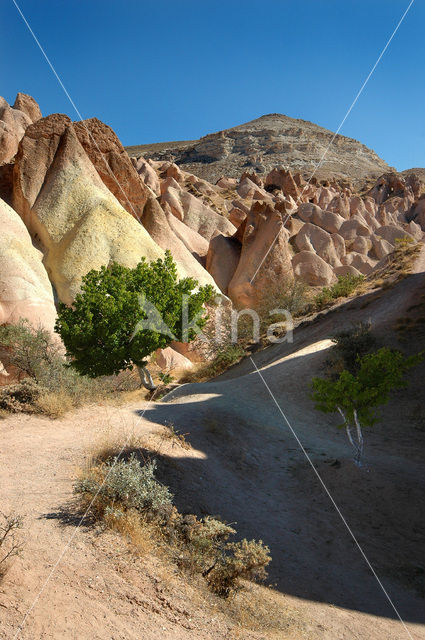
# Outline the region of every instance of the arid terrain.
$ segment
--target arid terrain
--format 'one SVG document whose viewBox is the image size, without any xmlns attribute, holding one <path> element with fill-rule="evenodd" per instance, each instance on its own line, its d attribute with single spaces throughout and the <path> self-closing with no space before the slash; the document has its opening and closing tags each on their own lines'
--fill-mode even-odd
<svg viewBox="0 0 425 640">
<path fill-rule="evenodd" d="M 192 141 L 164 142 L 153 144 L 131 146 L 126 148 L 130 156 L 136 157 L 142 155 L 147 159 L 176 162 L 183 170 L 191 172 L 211 182 L 215 182 L 222 176 L 237 178 L 245 171 L 253 171 L 264 175 L 277 166 L 282 165 L 287 169 L 309 175 L 314 171 L 326 152 L 326 163 L 317 170 L 316 174 L 319 179 L 336 177 L 353 180 L 377 177 L 390 169 L 388 165 L 372 150 L 355 140 L 339 134 L 333 139 L 333 133 L 313 123 L 288 117 L 282 114 L 268 114 L 244 124 L 204 136 L 200 140 Z"/>
<path fill-rule="evenodd" d="M 159 389 L 150 394 L 140 389 L 99 387 L 94 395 L 77 398 L 53 379 L 33 382 L 31 400 L 19 400 L 25 381 L 33 376 L 31 367 L 18 369 L 12 346 L 0 343 L 0 512 L 22 517 L 22 551 L 9 564 L 0 584 L 0 637 L 25 639 L 262 640 L 397 640 L 401 638 L 425 639 L 424 487 L 425 412 L 423 402 L 424 361 L 408 372 L 406 386 L 394 392 L 375 426 L 365 429 L 364 462 L 357 466 L 336 414 L 318 412 L 311 397 L 313 376 L 324 376 L 336 349 L 331 339 L 340 331 L 366 322 L 378 346 L 401 351 L 408 357 L 425 349 L 425 195 L 424 168 L 397 173 L 362 143 L 337 135 L 319 175 L 308 181 L 308 173 L 331 141 L 332 133 L 310 123 L 274 114 L 195 141 L 124 148 L 111 128 L 95 118 L 77 123 L 61 113 L 43 117 L 33 97 L 19 93 L 13 106 L 0 99 L 0 197 L 0 329 L 19 325 L 22 317 L 54 341 L 64 369 L 63 346 L 54 330 L 60 301 L 72 309 L 86 273 L 116 264 L 132 269 L 142 260 L 161 261 L 170 250 L 179 279 L 191 276 L 201 285 L 210 285 L 222 310 L 271 309 L 299 295 L 301 308 L 294 308 L 293 342 L 244 341 L 225 359 L 210 354 L 199 339 L 191 344 L 174 339 L 151 355 L 149 364 Z M 85 514 L 72 488 L 103 447 L 118 454 L 128 439 L 138 459 L 155 456 L 159 483 L 170 488 L 178 514 L 219 517 L 235 526 L 237 539 L 262 540 L 271 550 L 267 581 L 259 585 L 244 579 L 241 588 L 226 599 L 206 588 L 207 572 L 190 573 L 172 559 L 167 545 L 146 530 L 136 546 L 131 536 L 111 527 L 91 509 Z"/>
</svg>

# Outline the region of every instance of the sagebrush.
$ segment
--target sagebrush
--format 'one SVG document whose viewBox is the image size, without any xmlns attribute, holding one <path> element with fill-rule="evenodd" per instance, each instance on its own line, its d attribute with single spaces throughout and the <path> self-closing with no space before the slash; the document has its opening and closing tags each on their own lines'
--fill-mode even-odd
<svg viewBox="0 0 425 640">
<path fill-rule="evenodd" d="M 95 517 L 106 525 L 124 534 L 133 541 L 143 539 L 143 531 L 148 527 L 150 539 L 154 533 L 157 537 L 158 545 L 165 545 L 173 562 L 186 571 L 202 575 L 212 590 L 218 595 L 225 597 L 240 587 L 240 579 L 261 580 L 267 576 L 265 568 L 271 560 L 268 547 L 261 541 L 247 540 L 228 542 L 229 537 L 236 534 L 236 530 L 218 518 L 209 516 L 200 518 L 192 514 L 180 514 L 173 504 L 173 497 L 168 488 L 155 479 L 156 460 L 147 460 L 141 463 L 133 451 L 125 460 L 115 457 L 105 461 L 96 461 L 84 471 L 74 488 L 76 494 L 80 496 L 84 508 L 90 507 Z"/>
</svg>

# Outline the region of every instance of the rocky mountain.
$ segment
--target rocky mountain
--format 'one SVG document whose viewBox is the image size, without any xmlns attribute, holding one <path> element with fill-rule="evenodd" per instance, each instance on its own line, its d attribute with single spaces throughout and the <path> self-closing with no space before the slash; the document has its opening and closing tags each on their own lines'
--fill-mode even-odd
<svg viewBox="0 0 425 640">
<path fill-rule="evenodd" d="M 264 175 L 279 164 L 292 171 L 299 171 L 305 176 L 311 174 L 326 152 L 325 161 L 315 174 L 319 179 L 333 177 L 352 180 L 377 177 L 390 169 L 387 164 L 372 150 L 354 139 L 339 135 L 330 143 L 334 134 L 330 131 L 308 121 L 293 118 L 280 114 L 269 114 L 235 127 L 207 135 L 198 140 L 173 142 L 133 146 L 126 148 L 130 156 L 137 157 L 141 156 L 155 160 L 172 161 L 182 168 L 215 183 L 222 175 L 237 178 L 247 169 Z"/>
<path fill-rule="evenodd" d="M 334 283 L 339 275 L 369 275 L 395 247 L 398 238 L 422 239 L 425 228 L 424 182 L 414 171 L 403 175 L 386 171 L 360 192 L 349 180 L 337 180 L 331 173 L 326 180 L 305 180 L 302 173 L 271 165 L 284 148 L 291 148 L 292 162 L 302 166 L 302 158 L 318 158 L 331 134 L 312 124 L 293 121 L 282 116 L 269 116 L 231 130 L 212 135 L 180 151 L 180 159 L 199 159 L 192 164 L 128 156 L 112 128 L 94 118 L 77 124 L 61 113 L 42 118 L 34 99 L 19 93 L 13 108 L 2 99 L 3 161 L 0 165 L 0 218 L 3 232 L 0 242 L 0 317 L 7 323 L 18 314 L 52 329 L 56 300 L 71 304 L 87 271 L 115 262 L 134 267 L 143 255 L 149 260 L 161 257 L 168 248 L 172 253 L 180 276 L 193 276 L 202 284 L 210 283 L 238 308 L 257 306 L 266 290 L 273 293 L 295 278 L 317 288 Z M 367 176 L 386 165 L 362 144 L 339 136 L 329 152 L 335 163 L 344 157 L 346 177 Z M 225 168 L 231 175 L 219 178 L 215 184 L 186 169 L 189 165 L 221 173 Z M 256 171 L 240 172 L 248 157 L 259 158 Z M 257 150 L 267 144 L 273 153 L 258 155 Z M 300 140 L 306 141 L 302 152 Z"/>
</svg>

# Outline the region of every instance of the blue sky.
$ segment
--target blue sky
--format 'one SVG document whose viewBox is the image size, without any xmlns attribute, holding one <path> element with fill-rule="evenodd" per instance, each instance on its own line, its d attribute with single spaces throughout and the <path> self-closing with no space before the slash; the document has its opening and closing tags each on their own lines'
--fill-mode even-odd
<svg viewBox="0 0 425 640">
<path fill-rule="evenodd" d="M 311 121 L 335 131 L 408 4 L 408 0 L 178 0 L 17 0 L 83 117 L 96 116 L 113 127 L 125 145 L 170 140 L 192 139 L 275 112 Z M 423 77 L 425 57 L 425 1 L 416 1 L 340 133 L 360 140 L 398 169 L 425 166 L 425 83 Z M 76 115 L 18 13 L 11 0 L 0 0 L 0 40 L 3 46 L 0 61 L 0 95 L 13 102 L 17 90 L 32 94 L 38 101 L 44 114 L 61 111 L 76 119 Z"/>
</svg>

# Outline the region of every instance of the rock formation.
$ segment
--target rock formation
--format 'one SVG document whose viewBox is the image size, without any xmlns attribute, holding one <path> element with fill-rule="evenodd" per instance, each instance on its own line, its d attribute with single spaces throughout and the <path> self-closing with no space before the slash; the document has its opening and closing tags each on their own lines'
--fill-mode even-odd
<svg viewBox="0 0 425 640">
<path fill-rule="evenodd" d="M 192 172 L 214 183 L 224 176 L 238 179 L 246 169 L 265 175 L 279 165 L 283 165 L 292 172 L 299 171 L 310 174 L 321 160 L 326 149 L 326 160 L 315 175 L 319 178 L 341 177 L 352 179 L 361 179 L 372 176 L 376 177 L 388 171 L 388 165 L 371 150 L 359 142 L 341 135 L 336 136 L 331 147 L 329 144 L 333 136 L 332 132 L 310 122 L 291 118 L 281 114 L 269 114 L 233 128 L 207 135 L 196 141 L 143 145 L 127 147 L 129 154 L 137 157 L 142 156 L 156 160 L 172 160 L 185 170 Z"/>
<path fill-rule="evenodd" d="M 20 144 L 14 168 L 14 180 L 13 197 L 14 206 L 25 222 L 34 241 L 44 253 L 44 263 L 60 300 L 70 305 L 78 290 L 83 276 L 91 269 L 96 269 L 115 261 L 127 266 L 135 266 L 143 255 L 149 259 L 155 259 L 164 254 L 144 228 L 124 209 L 104 184 L 78 139 L 73 125 L 67 116 L 55 114 L 37 122 L 28 128 Z"/>
<path fill-rule="evenodd" d="M 31 238 L 23 222 L 17 213 L 4 202 L 0 200 L 0 324 L 19 322 L 21 318 L 26 319 L 36 326 L 40 326 L 53 333 L 56 314 L 52 288 L 46 271 L 42 262 L 43 254 L 32 245 Z"/>
</svg>

